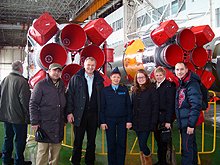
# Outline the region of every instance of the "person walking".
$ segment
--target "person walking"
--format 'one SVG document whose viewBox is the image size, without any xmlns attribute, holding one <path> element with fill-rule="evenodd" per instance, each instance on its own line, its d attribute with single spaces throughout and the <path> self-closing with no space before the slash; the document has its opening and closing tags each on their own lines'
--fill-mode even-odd
<svg viewBox="0 0 220 165">
<path fill-rule="evenodd" d="M 127 129 L 130 129 L 132 126 L 131 119 L 132 121 L 131 103 L 129 93 L 127 87 L 120 85 L 119 85 L 121 78 L 121 74 L 117 66 L 111 73 L 110 80 L 111 78 L 111 85 L 106 87 L 102 90 L 101 99 L 101 103 L 100 120 L 101 128 L 106 131 L 107 142 L 108 164 L 109 165 L 125 165 L 126 145 Z"/>
<path fill-rule="evenodd" d="M 9 165 L 14 163 L 15 165 L 24 165 L 32 164 L 31 161 L 24 161 L 24 153 L 26 144 L 27 132 L 27 126 L 30 121 L 29 111 L 28 106 L 31 92 L 29 88 L 28 81 L 22 76 L 23 72 L 23 67 L 21 61 L 14 61 L 12 64 L 12 72 L 6 77 L 4 79 L 1 83 L 0 90 L 1 90 L 0 95 L 0 119 L 4 124 L 4 140 L 2 150 L 2 165 Z M 13 146 L 15 146 L 15 153 L 14 162 L 12 158 Z"/>
<path fill-rule="evenodd" d="M 55 63 L 51 63 L 49 67 L 48 73 L 45 78 L 37 83 L 32 92 L 29 105 L 30 113 L 30 117 L 32 129 L 37 132 L 35 138 L 38 143 L 37 153 L 36 160 L 36 165 L 47 165 L 48 163 L 51 165 L 58 165 L 59 158 L 59 154 L 61 147 L 61 143 L 63 139 L 64 135 L 65 113 L 66 100 L 65 93 L 65 86 L 61 78 L 62 65 Z"/>
<path fill-rule="evenodd" d="M 202 108 L 202 94 L 200 88 L 200 79 L 197 75 L 192 72 L 188 70 L 187 66 L 182 62 L 175 64 L 175 73 L 179 80 L 179 84 L 177 86 L 176 96 L 175 109 L 177 120 L 178 125 L 181 135 L 182 143 L 182 152 L 181 157 L 182 155 L 181 164 L 184 165 L 197 165 L 198 163 L 198 154 L 196 140 L 196 124 Z"/>
<path fill-rule="evenodd" d="M 95 149 L 96 145 L 95 144 L 96 134 L 98 126 L 98 114 L 100 110 L 100 98 L 101 90 L 104 86 L 104 80 L 101 76 L 98 71 L 95 70 L 97 61 L 92 57 L 87 57 L 84 62 L 84 67 L 73 76 L 70 81 L 67 90 L 67 118 L 68 122 L 74 124 L 74 141 L 71 161 L 73 165 L 80 165 L 82 150 L 82 146 L 85 133 L 86 131 L 87 135 L 87 144 L 85 158 L 85 163 L 88 165 L 94 165 L 95 159 Z"/>
<path fill-rule="evenodd" d="M 156 88 L 159 95 L 159 115 L 158 119 L 157 128 L 154 133 L 158 148 L 157 152 L 158 162 L 154 165 L 167 165 L 166 156 L 168 146 L 172 146 L 171 134 L 171 130 L 169 136 L 171 137 L 163 138 L 161 135 L 162 131 L 170 130 L 174 119 L 175 111 L 175 92 L 176 92 L 175 88 L 175 84 L 170 82 L 171 81 L 166 80 L 166 71 L 163 67 L 159 66 L 154 71 L 154 75 L 156 82 Z"/>
<path fill-rule="evenodd" d="M 156 129 L 158 117 L 159 106 L 159 97 L 154 84 L 152 83 L 151 82 L 145 70 L 141 69 L 137 71 L 137 72 L 134 79 L 134 85 L 132 91 L 132 95 L 133 117 L 133 128 L 137 135 L 140 149 L 140 154 L 141 164 L 144 165 L 152 165 L 151 151 L 147 145 L 147 141 L 151 131 L 153 131 Z"/>
</svg>

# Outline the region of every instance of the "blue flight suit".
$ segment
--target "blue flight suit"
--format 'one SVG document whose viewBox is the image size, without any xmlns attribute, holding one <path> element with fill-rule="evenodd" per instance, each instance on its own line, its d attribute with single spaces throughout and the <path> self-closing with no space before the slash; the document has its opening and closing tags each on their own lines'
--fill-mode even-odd
<svg viewBox="0 0 220 165">
<path fill-rule="evenodd" d="M 100 120 L 100 124 L 107 124 L 108 128 L 106 130 L 108 158 L 108 165 L 124 165 L 126 152 L 126 141 L 127 133 L 126 124 L 127 122 L 131 122 L 132 114 L 131 107 L 131 103 L 129 93 L 127 87 L 119 85 L 117 90 L 113 89 L 112 85 L 109 86 L 104 88 L 103 89 L 101 95 L 101 103 Z"/>
</svg>

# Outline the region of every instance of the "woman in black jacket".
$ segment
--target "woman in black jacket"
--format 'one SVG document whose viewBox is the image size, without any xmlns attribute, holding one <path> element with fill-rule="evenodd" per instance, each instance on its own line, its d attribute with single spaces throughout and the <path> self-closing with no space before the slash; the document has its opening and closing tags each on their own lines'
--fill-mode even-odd
<svg viewBox="0 0 220 165">
<path fill-rule="evenodd" d="M 171 147 L 171 137 L 167 139 L 168 136 L 166 134 L 166 138 L 162 138 L 161 135 L 161 131 L 168 131 L 171 129 L 171 125 L 173 121 L 175 110 L 175 85 L 170 82 L 166 79 L 166 72 L 164 68 L 159 66 L 154 71 L 154 76 L 156 80 L 156 89 L 159 95 L 159 112 L 158 125 L 156 131 L 154 132 L 155 138 L 157 142 L 158 148 L 157 154 L 158 158 L 158 162 L 155 164 L 162 165 L 166 165 L 166 157 L 167 147 L 168 143 Z M 171 135 L 171 133 L 168 134 Z"/>
<path fill-rule="evenodd" d="M 144 165 L 152 165 L 151 152 L 147 145 L 147 141 L 151 131 L 156 129 L 156 127 L 158 116 L 158 95 L 156 89 L 152 83 L 151 82 L 145 70 L 141 69 L 139 70 L 138 70 L 135 76 L 134 82 L 134 86 L 132 90 L 132 94 L 133 116 L 133 128 L 135 131 L 137 135 L 139 143 L 141 164 Z"/>
</svg>

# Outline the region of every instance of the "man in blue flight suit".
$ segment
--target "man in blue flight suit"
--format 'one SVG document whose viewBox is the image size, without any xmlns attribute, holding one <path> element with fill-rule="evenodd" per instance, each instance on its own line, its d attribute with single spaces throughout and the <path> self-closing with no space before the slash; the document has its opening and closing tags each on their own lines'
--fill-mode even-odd
<svg viewBox="0 0 220 165">
<path fill-rule="evenodd" d="M 112 72 L 110 78 L 112 82 L 111 85 L 104 88 L 103 89 L 101 93 L 101 105 L 100 118 L 101 128 L 106 131 L 107 142 L 108 160 L 108 165 L 124 165 L 125 161 L 126 147 L 126 143 L 127 129 L 129 129 L 132 127 L 131 118 L 131 103 L 129 93 L 127 87 L 119 85 L 121 78 L 121 74 L 118 68 L 116 67 Z"/>
</svg>

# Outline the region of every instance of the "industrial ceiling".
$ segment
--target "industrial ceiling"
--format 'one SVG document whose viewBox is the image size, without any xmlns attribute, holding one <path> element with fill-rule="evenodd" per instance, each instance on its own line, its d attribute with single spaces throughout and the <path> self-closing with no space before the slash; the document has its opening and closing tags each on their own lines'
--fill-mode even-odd
<svg viewBox="0 0 220 165">
<path fill-rule="evenodd" d="M 93 19 L 106 16 L 111 12 L 122 6 L 122 0 L 0 0 L 0 47 L 9 46 L 17 46 L 24 47 L 27 43 L 27 30 L 31 25 L 34 19 L 38 18 L 41 14 L 48 11 L 59 24 L 72 22 L 73 23 L 81 23 L 90 17 L 90 19 Z"/>
</svg>

